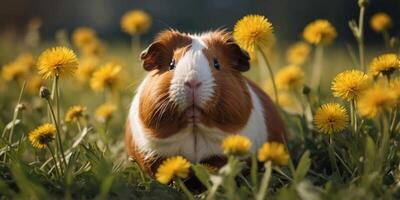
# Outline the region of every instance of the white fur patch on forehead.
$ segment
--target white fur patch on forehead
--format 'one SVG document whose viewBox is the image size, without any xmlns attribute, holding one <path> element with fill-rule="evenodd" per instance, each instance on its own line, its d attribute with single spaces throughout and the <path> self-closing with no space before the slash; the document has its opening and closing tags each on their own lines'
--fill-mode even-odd
<svg viewBox="0 0 400 200">
<path fill-rule="evenodd" d="M 201 83 L 200 87 L 196 89 L 194 100 L 196 105 L 201 107 L 205 105 L 207 101 L 211 99 L 214 93 L 214 85 L 215 87 L 214 78 L 207 58 L 204 54 L 203 49 L 207 48 L 205 44 L 199 36 L 189 36 L 193 39 L 190 47 L 176 64 L 173 77 L 171 81 L 170 90 L 169 88 L 170 96 L 170 100 L 178 104 L 178 108 L 185 109 L 193 103 L 187 101 L 187 97 L 188 89 L 185 85 L 185 82 L 194 81 Z"/>
<path fill-rule="evenodd" d="M 201 50 L 207 48 L 207 46 L 203 40 L 204 34 L 200 35 L 201 36 L 197 35 L 188 35 L 192 38 L 192 42 L 191 44 L 192 48 L 194 51 Z"/>
</svg>

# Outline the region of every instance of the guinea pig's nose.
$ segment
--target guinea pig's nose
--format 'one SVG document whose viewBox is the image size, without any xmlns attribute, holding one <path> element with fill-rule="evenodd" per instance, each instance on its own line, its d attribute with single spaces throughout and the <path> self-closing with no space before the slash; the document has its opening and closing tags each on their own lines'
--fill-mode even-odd
<svg viewBox="0 0 400 200">
<path fill-rule="evenodd" d="M 202 83 L 196 80 L 189 80 L 191 81 L 187 81 L 184 83 L 186 87 L 188 87 L 190 89 L 195 89 L 199 87 L 200 87 L 201 84 Z"/>
</svg>

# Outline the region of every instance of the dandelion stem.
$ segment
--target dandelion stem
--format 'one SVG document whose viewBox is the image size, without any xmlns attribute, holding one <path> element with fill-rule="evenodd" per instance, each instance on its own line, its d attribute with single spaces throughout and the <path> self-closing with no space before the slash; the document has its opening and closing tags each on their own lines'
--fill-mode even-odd
<svg viewBox="0 0 400 200">
<path fill-rule="evenodd" d="M 289 175 L 288 175 L 282 171 L 279 167 L 274 167 L 273 169 L 280 174 L 290 181 L 294 181 L 293 180 L 290 176 L 289 178 Z"/>
<path fill-rule="evenodd" d="M 295 122 L 296 120 L 298 127 L 299 125 L 299 129 L 301 133 L 300 135 L 299 133 L 303 146 L 305 143 L 305 137 L 306 139 L 303 126 L 303 116 L 298 115 L 295 119 L 296 119 Z"/>
<path fill-rule="evenodd" d="M 333 171 L 335 171 L 338 175 L 340 178 L 339 169 L 336 161 L 334 147 L 333 137 L 330 135 L 329 134 L 328 150 L 328 152 L 331 164 L 332 170 Z"/>
<path fill-rule="evenodd" d="M 342 164 L 348 172 L 349 174 L 353 174 L 353 173 L 350 168 L 340 156 L 335 152 L 335 156 Z"/>
<path fill-rule="evenodd" d="M 131 48 L 133 53 L 139 55 L 140 51 L 140 45 L 141 47 L 140 39 L 140 35 L 133 35 L 131 38 Z"/>
<path fill-rule="evenodd" d="M 59 86 L 59 77 L 57 74 L 55 77 L 55 99 L 57 115 L 56 127 L 60 125 L 61 124 L 60 117 L 60 96 L 59 91 L 60 93 Z M 60 131 L 62 131 L 58 128 L 57 130 L 58 134 L 58 138 L 60 149 L 60 151 L 65 167 L 67 167 L 66 158 L 65 160 L 64 150 L 61 139 L 61 135 Z"/>
<path fill-rule="evenodd" d="M 58 150 L 60 153 L 62 157 L 62 159 L 61 159 L 65 166 L 66 168 L 67 166 L 65 157 L 61 140 L 60 135 L 61 137 L 61 135 L 58 123 L 57 124 L 55 113 L 54 115 L 54 111 L 51 104 L 50 99 L 47 99 L 47 100 L 50 110 L 52 116 L 54 121 L 55 121 L 56 132 L 57 134 L 56 138 L 58 145 L 59 149 Z"/>
<path fill-rule="evenodd" d="M 388 48 L 390 48 L 390 36 L 388 31 L 386 30 L 385 29 L 382 33 L 383 38 L 386 46 Z"/>
<path fill-rule="evenodd" d="M 136 168 L 139 172 L 139 174 L 141 178 L 142 182 L 146 182 L 146 178 L 145 177 L 144 172 L 135 158 L 130 157 L 129 160 L 129 161 L 133 162 Z"/>
<path fill-rule="evenodd" d="M 265 171 L 261 181 L 261 185 L 258 193 L 255 199 L 258 200 L 264 200 L 267 193 L 267 191 L 270 179 L 272 172 L 272 170 L 271 161 L 267 161 L 264 165 L 265 167 Z"/>
<path fill-rule="evenodd" d="M 356 107 L 356 103 L 354 99 L 350 101 L 352 102 L 350 104 L 351 118 L 351 123 L 353 130 L 353 134 L 356 135 L 358 127 L 357 129 L 357 124 L 358 126 L 357 120 Z"/>
<path fill-rule="evenodd" d="M 251 178 L 253 189 L 253 194 L 256 195 L 256 192 L 258 188 L 258 175 L 257 177 L 258 166 L 256 154 L 253 153 L 251 159 L 252 163 L 251 164 Z"/>
<path fill-rule="evenodd" d="M 292 174 L 292 177 L 295 173 L 295 168 L 292 157 L 289 153 L 288 156 L 289 154 L 289 168 Z M 285 139 L 282 135 L 282 138 L 281 138 L 286 149 L 290 149 L 289 148 L 286 138 Z M 305 144 L 305 136 L 304 131 L 305 130 L 301 129 L 302 130 L 303 140 L 304 140 L 303 144 Z"/>
<path fill-rule="evenodd" d="M 26 82 L 24 82 L 21 90 L 19 96 L 18 101 L 14 109 L 14 111 L 12 123 L 11 129 L 10 131 L 8 140 L 11 145 L 12 142 L 12 138 L 14 131 L 15 123 L 18 116 L 20 110 L 19 107 L 22 97 L 22 95 L 26 85 Z"/>
<path fill-rule="evenodd" d="M 57 123 L 60 123 L 60 112 L 59 97 L 59 77 L 57 76 L 55 76 L 55 101 L 56 107 L 57 119 Z"/>
<path fill-rule="evenodd" d="M 360 66 L 361 69 L 361 65 L 358 63 L 354 50 L 350 44 L 346 44 L 346 47 L 349 54 L 350 58 L 352 62 L 352 65 L 357 66 L 357 65 Z"/>
<path fill-rule="evenodd" d="M 321 74 L 322 68 L 321 61 L 322 63 L 323 53 L 323 45 L 316 45 L 314 61 L 313 68 L 313 72 L 311 82 L 311 87 L 315 89 L 317 88 L 320 83 Z"/>
<path fill-rule="evenodd" d="M 77 123 L 78 131 L 81 133 L 82 132 L 81 125 L 79 121 L 79 117 L 76 121 Z"/>
<path fill-rule="evenodd" d="M 314 117 L 315 110 L 314 112 L 312 99 L 310 94 L 305 94 L 307 102 L 307 107 L 306 105 L 307 110 L 307 112 L 308 110 L 312 117 L 313 115 Z"/>
<path fill-rule="evenodd" d="M 387 152 L 389 145 L 389 138 L 390 140 L 389 131 L 389 126 L 387 116 L 383 114 L 381 118 L 382 122 L 381 130 L 382 134 L 381 142 L 380 147 L 380 158 L 384 158 L 388 157 L 387 156 Z M 384 159 L 382 167 L 383 166 L 385 165 L 386 159 Z"/>
<path fill-rule="evenodd" d="M 46 145 L 53 159 L 55 170 L 56 174 L 59 179 L 60 175 L 60 174 L 58 166 L 56 157 L 55 156 L 54 152 L 48 143 Z"/>
<path fill-rule="evenodd" d="M 54 100 L 55 94 L 56 83 L 56 79 L 54 77 L 52 85 L 51 98 L 53 100 Z"/>
<path fill-rule="evenodd" d="M 278 92 L 277 87 L 275 81 L 274 75 L 271 64 L 270 63 L 267 57 L 263 51 L 262 51 L 260 47 L 257 47 L 257 50 L 264 60 L 267 66 L 269 73 L 271 81 L 272 81 L 274 93 L 275 101 L 276 104 L 279 105 L 278 96 Z"/>
<path fill-rule="evenodd" d="M 390 131 L 388 132 L 392 133 L 393 132 L 396 125 L 398 111 L 398 107 L 395 107 L 393 112 L 392 119 L 390 127 Z"/>
<path fill-rule="evenodd" d="M 306 115 L 306 105 L 305 107 L 303 99 L 302 97 L 302 93 L 301 95 L 300 91 L 296 90 L 292 92 L 294 93 L 297 100 L 300 104 L 302 110 L 302 114 L 304 118 Z"/>
<path fill-rule="evenodd" d="M 195 199 L 193 195 L 185 185 L 183 181 L 181 179 L 177 178 L 176 177 L 175 181 L 182 190 L 186 196 L 187 196 L 189 200 L 195 200 Z"/>
<path fill-rule="evenodd" d="M 364 39 L 364 35 L 363 31 L 364 23 L 365 11 L 366 7 L 364 6 L 360 6 L 360 11 L 358 29 L 358 35 L 357 39 L 359 50 L 360 64 L 361 70 L 362 68 L 364 72 L 366 72 L 365 59 Z"/>
<path fill-rule="evenodd" d="M 253 189 L 254 191 L 254 185 L 252 188 L 252 186 L 243 174 L 239 174 L 238 176 L 244 183 L 247 187 L 249 189 L 253 191 L 253 195 L 254 193 Z"/>
</svg>

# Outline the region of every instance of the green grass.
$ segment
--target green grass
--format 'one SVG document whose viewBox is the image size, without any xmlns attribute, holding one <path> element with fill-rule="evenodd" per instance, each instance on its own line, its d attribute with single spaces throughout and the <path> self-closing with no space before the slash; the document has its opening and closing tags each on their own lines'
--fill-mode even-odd
<svg viewBox="0 0 400 200">
<path fill-rule="evenodd" d="M 86 116 L 82 121 L 81 132 L 75 123 L 60 122 L 61 137 L 68 161 L 61 176 L 56 175 L 50 153 L 45 149 L 41 150 L 33 148 L 28 139 L 28 133 L 36 127 L 51 120 L 45 100 L 40 98 L 38 94 L 23 89 L 24 78 L 9 82 L 0 79 L 0 129 L 3 133 L 0 143 L 0 199 L 7 199 L 183 199 L 187 198 L 178 184 L 163 185 L 144 174 L 135 162 L 128 160 L 124 144 L 124 124 L 134 90 L 145 74 L 138 61 L 126 46 L 115 46 L 111 45 L 100 59 L 102 64 L 110 60 L 117 61 L 123 66 L 125 83 L 112 98 L 118 109 L 107 123 L 96 121 L 94 114 L 96 107 L 105 102 L 104 94 L 91 91 L 88 84 L 78 84 L 74 78 L 65 79 L 60 81 L 62 119 L 68 108 L 73 105 L 81 105 L 87 107 Z M 396 116 L 389 112 L 376 119 L 362 119 L 363 123 L 357 133 L 352 132 L 350 125 L 343 131 L 332 136 L 332 143 L 327 135 L 321 134 L 302 113 L 292 114 L 283 111 L 282 116 L 287 126 L 288 136 L 287 146 L 292 160 L 289 166 L 281 167 L 274 165 L 248 165 L 234 157 L 230 157 L 229 162 L 216 174 L 211 174 L 199 165 L 193 165 L 192 172 L 204 185 L 204 189 L 190 188 L 197 199 L 243 199 L 256 198 L 264 188 L 269 199 L 400 199 L 400 165 L 399 128 L 389 132 L 389 124 L 383 119 Z M 318 90 L 311 90 L 309 105 L 314 109 L 326 102 L 339 102 L 349 110 L 348 103 L 333 97 L 330 90 L 330 84 L 333 77 L 339 72 L 356 66 L 351 60 L 344 46 L 339 45 L 335 48 L 327 47 L 323 61 L 324 70 L 322 76 L 322 82 Z M 245 75 L 261 84 L 265 80 L 259 80 L 259 68 L 264 66 L 255 66 Z M 275 72 L 285 61 L 278 54 L 274 62 Z M 367 60 L 382 52 L 375 49 L 367 49 Z M 44 44 L 30 51 L 37 55 L 46 47 L 54 44 Z M 1 54 L 1 61 L 8 62 L 18 54 L 13 55 Z M 304 66 L 311 72 L 312 57 Z M 388 144 L 382 142 L 383 134 L 389 134 Z M 14 111 L 19 103 L 24 105 L 26 109 Z M 7 139 L 13 128 L 11 142 Z M 261 188 L 262 180 L 268 187 Z M 45 84 L 51 89 L 51 80 Z M 309 71 L 306 75 L 306 85 L 309 77 Z M 12 48 L 2 45 L 0 49 Z M 266 74 L 266 68 L 260 71 Z M 21 93 L 21 102 L 17 101 Z"/>
</svg>

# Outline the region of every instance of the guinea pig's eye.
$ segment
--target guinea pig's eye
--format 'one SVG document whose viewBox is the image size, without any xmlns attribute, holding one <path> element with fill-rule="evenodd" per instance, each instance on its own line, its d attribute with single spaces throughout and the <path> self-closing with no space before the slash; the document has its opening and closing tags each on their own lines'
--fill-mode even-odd
<svg viewBox="0 0 400 200">
<path fill-rule="evenodd" d="M 172 59 L 172 60 L 169 66 L 169 70 L 173 70 L 175 67 L 175 59 Z"/>
<path fill-rule="evenodd" d="M 220 68 L 220 64 L 216 58 L 213 59 L 213 64 L 216 69 L 219 70 Z"/>
</svg>

